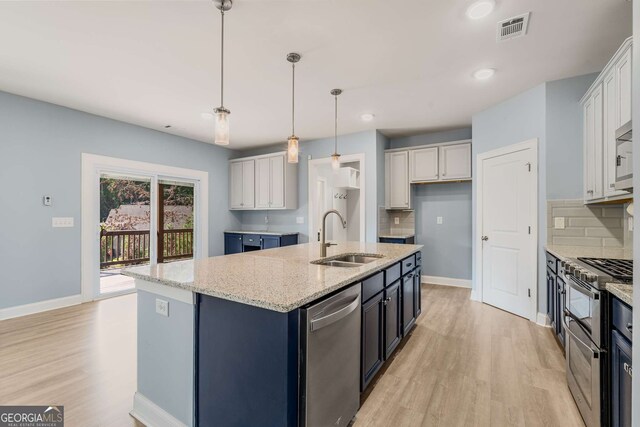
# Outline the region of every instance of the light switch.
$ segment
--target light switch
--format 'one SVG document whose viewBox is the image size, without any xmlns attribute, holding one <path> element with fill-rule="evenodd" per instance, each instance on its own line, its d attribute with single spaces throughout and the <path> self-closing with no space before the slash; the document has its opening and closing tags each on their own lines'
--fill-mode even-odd
<svg viewBox="0 0 640 427">
<path fill-rule="evenodd" d="M 394 224 L 397 225 L 400 223 L 399 218 L 400 217 L 394 217 Z"/>
<path fill-rule="evenodd" d="M 70 228 L 74 227 L 74 218 L 72 217 L 52 217 L 52 227 L 55 228 Z"/>
<path fill-rule="evenodd" d="M 169 316 L 169 303 L 168 301 L 156 298 L 156 313 L 167 317 Z"/>
<path fill-rule="evenodd" d="M 438 216 L 437 219 L 437 224 L 441 224 L 439 225 L 443 224 L 443 218 L 442 216 Z"/>
<path fill-rule="evenodd" d="M 565 229 L 565 217 L 555 217 L 554 220 L 554 228 L 557 229 Z"/>
<path fill-rule="evenodd" d="M 628 217 L 628 229 L 629 231 L 633 231 L 634 225 L 633 221 L 633 217 Z"/>
<path fill-rule="evenodd" d="M 304 217 L 298 216 L 300 217 L 296 217 L 296 223 L 299 224 L 304 224 Z"/>
</svg>

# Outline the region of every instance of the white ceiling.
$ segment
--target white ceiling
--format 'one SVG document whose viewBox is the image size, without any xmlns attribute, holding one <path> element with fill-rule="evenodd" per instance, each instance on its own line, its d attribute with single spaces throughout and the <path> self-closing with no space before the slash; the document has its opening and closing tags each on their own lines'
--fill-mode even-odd
<svg viewBox="0 0 640 427">
<path fill-rule="evenodd" d="M 377 128 L 392 136 L 470 125 L 472 114 L 542 82 L 600 70 L 624 38 L 631 34 L 631 2 L 620 0 L 498 0 L 495 12 L 480 21 L 470 21 L 464 14 L 470 0 L 238 0 L 226 17 L 227 28 L 225 105 L 231 110 L 231 148 L 246 148 L 284 141 L 290 133 L 290 65 L 285 58 L 291 50 L 303 54 L 297 69 L 297 134 L 304 140 L 333 135 L 333 100 L 329 92 L 334 87 L 341 88 L 339 133 L 346 133 Z M 213 123 L 200 115 L 219 105 L 219 12 L 209 0 L 198 1 L 0 2 L 0 90 L 22 95 L 206 142 L 212 141 Z M 529 33 L 527 37 L 496 43 L 496 22 L 531 10 Z M 489 81 L 474 81 L 471 73 L 484 66 L 498 69 Z M 374 122 L 364 123 L 359 119 L 363 112 L 375 113 Z"/>
</svg>

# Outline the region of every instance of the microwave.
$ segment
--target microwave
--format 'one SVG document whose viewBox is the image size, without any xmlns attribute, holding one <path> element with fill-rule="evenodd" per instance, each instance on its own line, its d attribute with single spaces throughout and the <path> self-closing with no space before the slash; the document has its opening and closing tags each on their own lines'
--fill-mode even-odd
<svg viewBox="0 0 640 427">
<path fill-rule="evenodd" d="M 615 134 L 616 138 L 616 170 L 615 189 L 618 190 L 623 190 L 632 192 L 633 188 L 633 172 L 632 149 L 632 121 L 629 121 L 617 129 Z"/>
</svg>

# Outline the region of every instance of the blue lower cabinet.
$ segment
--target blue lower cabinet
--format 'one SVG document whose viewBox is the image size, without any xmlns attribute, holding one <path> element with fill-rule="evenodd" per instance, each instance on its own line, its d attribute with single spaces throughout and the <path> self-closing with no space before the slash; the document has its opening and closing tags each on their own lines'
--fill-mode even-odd
<svg viewBox="0 0 640 427">
<path fill-rule="evenodd" d="M 415 316 L 416 320 L 421 313 L 421 272 L 422 272 L 421 268 L 417 268 L 414 277 L 414 284 L 415 288 L 414 292 L 415 308 Z"/>
<path fill-rule="evenodd" d="M 281 238 L 278 236 L 261 236 L 261 249 L 264 249 L 277 248 L 281 246 L 280 241 Z"/>
<path fill-rule="evenodd" d="M 407 273 L 402 280 L 402 316 L 403 334 L 405 337 L 414 325 L 416 320 L 416 306 L 414 273 Z"/>
<path fill-rule="evenodd" d="M 612 386 L 611 399 L 612 426 L 617 427 L 631 427 L 632 397 L 632 349 L 631 342 L 625 338 L 622 334 L 613 329 L 612 334 L 611 371 L 611 382 Z"/>
<path fill-rule="evenodd" d="M 380 237 L 379 239 L 379 243 L 385 243 L 406 244 L 414 244 L 415 240 L 415 237 L 411 236 L 413 237 L 401 238 L 396 238 Z"/>
<path fill-rule="evenodd" d="M 365 389 L 383 365 L 384 361 L 384 292 L 380 292 L 362 304 L 361 359 L 361 392 Z"/>
<path fill-rule="evenodd" d="M 243 252 L 243 248 L 242 235 L 233 233 L 225 233 L 225 255 L 229 255 Z"/>
<path fill-rule="evenodd" d="M 385 359 L 388 359 L 398 346 L 402 338 L 401 309 L 401 281 L 397 281 L 396 283 L 385 289 L 384 293 L 385 297 L 384 302 L 384 309 L 385 329 L 384 333 Z"/>
</svg>

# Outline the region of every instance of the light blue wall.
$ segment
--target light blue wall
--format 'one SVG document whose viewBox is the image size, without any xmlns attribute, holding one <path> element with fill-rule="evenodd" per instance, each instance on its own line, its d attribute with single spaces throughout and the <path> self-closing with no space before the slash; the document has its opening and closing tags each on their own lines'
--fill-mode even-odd
<svg viewBox="0 0 640 427">
<path fill-rule="evenodd" d="M 385 150 L 390 148 L 390 139 L 378 131 L 376 133 L 376 164 L 377 186 L 377 206 L 385 206 Z M 376 208 L 376 217 L 378 211 Z"/>
<path fill-rule="evenodd" d="M 243 228 L 249 230 L 264 230 L 266 226 L 264 220 L 267 215 L 269 219 L 268 229 L 272 231 L 291 231 L 300 233 L 300 242 L 308 242 L 308 155 L 315 159 L 329 157 L 334 149 L 334 138 L 316 140 L 300 143 L 300 154 L 298 166 L 298 209 L 282 211 L 243 211 L 241 220 Z M 378 163 L 378 144 L 384 145 L 384 140 L 377 137 L 376 130 L 339 136 L 338 143 L 338 151 L 342 154 L 350 154 L 365 153 L 365 204 L 366 208 L 365 217 L 365 231 L 366 241 L 376 241 L 377 235 L 377 206 L 379 194 L 378 185 L 384 186 L 384 174 L 381 181 L 376 171 Z M 241 157 L 257 155 L 285 150 L 284 144 L 236 153 L 235 157 Z M 303 217 L 305 222 L 301 224 L 296 223 L 296 217 Z"/>
<path fill-rule="evenodd" d="M 80 258 L 81 156 L 83 152 L 200 170 L 209 171 L 210 207 L 223 205 L 226 209 L 209 209 L 210 256 L 223 254 L 222 231 L 227 228 L 237 228 L 240 217 L 228 211 L 228 170 L 227 161 L 232 151 L 217 147 L 23 97 L 0 92 L 0 179 L 3 183 L 3 189 L 0 193 L 0 222 L 2 229 L 0 244 L 0 269 L 3 275 L 0 285 L 0 308 L 4 308 L 80 294 Z M 55 216 L 75 217 L 75 228 L 51 228 L 51 218 Z M 43 195 L 53 196 L 53 207 L 44 207 L 41 201 Z"/>
<path fill-rule="evenodd" d="M 590 74 L 546 83 L 546 136 L 547 199 L 553 200 L 562 199 L 581 199 L 583 194 L 583 111 L 579 102 L 595 79 L 598 73 Z"/>
<path fill-rule="evenodd" d="M 472 275 L 471 245 L 472 241 L 471 226 L 471 183 L 457 183 L 412 185 L 412 202 L 415 211 L 416 225 L 416 243 L 424 245 L 423 251 L 423 275 L 470 280 Z M 472 135 L 471 127 L 452 130 L 391 139 L 390 148 L 403 148 L 469 139 Z M 439 216 L 443 216 L 443 225 L 437 225 L 435 219 Z"/>
<path fill-rule="evenodd" d="M 472 276 L 471 246 L 472 242 L 472 225 L 471 182 L 422 185 L 413 185 L 413 205 L 415 210 L 416 226 L 416 243 L 424 245 L 423 252 L 423 275 L 470 280 Z M 443 224 L 438 225 L 436 220 L 439 216 L 443 217 Z"/>
<path fill-rule="evenodd" d="M 391 139 L 390 148 L 400 148 L 423 145 L 471 139 L 472 135 L 472 131 L 471 127 L 428 133 L 417 135 Z"/>
<path fill-rule="evenodd" d="M 479 225 L 477 219 L 477 181 L 475 163 L 476 155 L 489 151 L 535 138 L 538 138 L 538 171 L 539 175 L 538 216 L 539 268 L 538 277 L 538 311 L 544 311 L 546 307 L 546 294 L 545 263 L 539 261 L 544 259 L 544 245 L 546 241 L 546 166 L 545 160 L 546 122 L 546 85 L 542 84 L 479 113 L 473 115 L 472 122 L 473 135 L 472 140 L 472 158 L 474 163 L 472 187 L 472 199 L 473 237 Z M 472 254 L 474 262 L 478 244 L 474 237 L 472 247 Z M 473 286 L 476 290 L 476 278 L 474 268 Z"/>
</svg>

